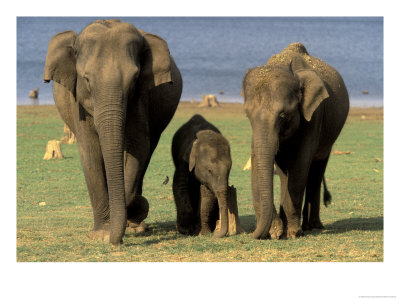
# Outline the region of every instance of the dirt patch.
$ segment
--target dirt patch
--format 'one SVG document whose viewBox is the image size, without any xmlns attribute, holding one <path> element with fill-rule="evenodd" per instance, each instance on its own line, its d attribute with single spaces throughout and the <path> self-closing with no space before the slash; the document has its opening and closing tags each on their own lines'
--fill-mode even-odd
<svg viewBox="0 0 400 300">
<path fill-rule="evenodd" d="M 198 106 L 199 102 L 195 102 L 181 101 L 178 107 L 177 112 L 182 113 L 194 113 L 211 112 L 215 112 L 218 114 L 224 113 L 239 114 L 245 114 L 244 109 L 244 105 L 241 103 L 232 103 L 220 102 L 220 107 L 210 108 L 212 107 L 207 107 L 199 108 Z M 383 120 L 383 107 L 351 107 L 349 113 L 349 117 L 357 117 L 362 118 L 364 115 L 366 119 L 373 120 Z"/>
<path fill-rule="evenodd" d="M 220 102 L 220 107 L 200 107 L 198 106 L 200 102 L 193 102 L 182 100 L 178 106 L 177 113 L 189 114 L 193 114 L 197 113 L 201 114 L 207 112 L 213 114 L 236 114 L 245 115 L 243 103 L 232 103 Z M 22 106 L 17 106 L 17 118 L 26 117 L 27 115 L 41 117 L 56 116 L 60 118 L 55 105 L 44 105 L 38 106 L 24 105 Z M 371 120 L 383 120 L 383 107 L 350 107 L 349 117 L 355 117 L 364 118 Z"/>
<path fill-rule="evenodd" d="M 383 120 L 383 115 L 384 115 L 383 111 L 383 107 L 364 107 L 366 108 L 358 107 L 351 107 L 349 112 L 349 116 L 352 117 L 357 117 L 362 119 L 375 120 Z"/>
</svg>

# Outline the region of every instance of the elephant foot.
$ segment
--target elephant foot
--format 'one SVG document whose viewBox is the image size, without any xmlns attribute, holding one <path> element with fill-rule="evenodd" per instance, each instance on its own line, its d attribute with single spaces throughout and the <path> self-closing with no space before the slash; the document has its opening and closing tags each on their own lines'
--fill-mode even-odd
<svg viewBox="0 0 400 300">
<path fill-rule="evenodd" d="M 137 223 L 133 222 L 129 220 L 127 221 L 127 225 L 126 232 L 129 233 L 139 233 L 144 232 L 149 230 L 148 225 L 143 221 L 139 223 Z"/>
<path fill-rule="evenodd" d="M 278 217 L 272 221 L 271 227 L 269 232 L 271 239 L 279 239 L 283 233 L 283 224 L 282 220 Z"/>
<path fill-rule="evenodd" d="M 202 227 L 199 233 L 199 236 L 205 236 L 210 234 L 211 232 L 210 228 L 207 226 L 202 226 Z"/>
<path fill-rule="evenodd" d="M 146 198 L 140 195 L 136 195 L 132 202 L 127 206 L 127 219 L 133 223 L 139 224 L 148 216 L 149 208 L 149 204 Z"/>
<path fill-rule="evenodd" d="M 198 234 L 201 229 L 200 226 L 200 222 L 195 222 L 195 218 L 192 211 L 190 211 L 186 210 L 185 212 L 181 212 L 177 214 L 177 218 L 176 227 L 179 233 L 186 235 L 194 235 Z"/>
<path fill-rule="evenodd" d="M 196 229 L 194 225 L 185 225 L 178 223 L 177 224 L 177 229 L 179 233 L 186 235 L 194 235 L 196 231 Z"/>
<path fill-rule="evenodd" d="M 318 220 L 316 221 L 312 221 L 308 223 L 305 224 L 304 222 L 302 225 L 302 229 L 305 231 L 309 231 L 315 229 L 321 230 L 325 228 L 321 222 L 322 221 Z"/>
<path fill-rule="evenodd" d="M 307 231 L 311 230 L 310 225 L 308 223 L 304 223 L 303 221 L 302 228 L 303 231 Z"/>
<path fill-rule="evenodd" d="M 313 229 L 325 229 L 325 228 L 321 222 L 322 221 L 318 220 L 316 221 L 311 221 L 309 224 L 310 228 Z"/>
<path fill-rule="evenodd" d="M 303 230 L 299 227 L 294 227 L 296 228 L 290 227 L 288 227 L 287 232 L 287 237 L 288 239 L 297 238 L 303 236 L 304 236 L 304 234 Z"/>
<path fill-rule="evenodd" d="M 97 240 L 110 243 L 110 225 L 108 224 L 106 224 L 102 227 L 104 228 L 94 230 L 94 229 L 89 232 L 89 239 L 93 240 Z"/>
</svg>

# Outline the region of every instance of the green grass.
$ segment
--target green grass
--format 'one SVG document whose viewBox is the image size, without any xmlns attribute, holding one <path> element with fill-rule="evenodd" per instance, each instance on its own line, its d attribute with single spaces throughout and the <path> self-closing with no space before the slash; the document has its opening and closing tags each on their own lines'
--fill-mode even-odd
<svg viewBox="0 0 400 300">
<path fill-rule="evenodd" d="M 53 139 L 59 140 L 63 135 L 63 123 L 54 106 L 18 106 L 17 114 L 17 261 L 242 261 L 383 261 L 383 162 L 375 159 L 383 159 L 383 117 L 362 119 L 358 116 L 350 116 L 333 150 L 352 151 L 350 155 L 332 155 L 326 171 L 326 179 L 334 202 L 327 208 L 321 206 L 321 219 L 327 229 L 307 233 L 304 237 L 294 240 L 254 240 L 251 234 L 255 226 L 250 183 L 250 172 L 242 170 L 250 155 L 251 128 L 240 105 L 223 106 L 215 109 L 200 108 L 187 104 L 180 106 L 174 118 L 164 133 L 153 156 L 144 180 L 144 194 L 150 203 L 150 212 L 146 220 L 150 228 L 149 232 L 137 234 L 130 233 L 125 236 L 123 245 L 114 247 L 106 243 L 89 240 L 87 236 L 93 224 L 91 207 L 76 145 L 61 145 L 65 160 L 42 161 L 47 141 Z M 174 169 L 170 151 L 172 136 L 179 127 L 195 113 L 200 113 L 217 126 L 230 142 L 233 162 L 230 181 L 237 189 L 239 214 L 242 225 L 250 233 L 218 239 L 207 237 L 189 237 L 178 234 L 175 228 L 176 213 L 172 193 L 172 180 Z M 278 204 L 279 190 L 279 178 L 275 177 L 275 203 Z M 171 181 L 166 185 L 161 185 L 167 175 Z M 46 206 L 39 206 L 39 202 L 45 202 Z"/>
</svg>

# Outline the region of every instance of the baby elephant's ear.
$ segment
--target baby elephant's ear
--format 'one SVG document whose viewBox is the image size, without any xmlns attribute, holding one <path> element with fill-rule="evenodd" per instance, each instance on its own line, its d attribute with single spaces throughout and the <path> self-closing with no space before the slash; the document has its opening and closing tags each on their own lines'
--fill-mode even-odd
<svg viewBox="0 0 400 300">
<path fill-rule="evenodd" d="M 302 95 L 300 100 L 301 104 L 301 111 L 304 117 L 307 121 L 311 120 L 312 115 L 321 103 L 321 102 L 329 97 L 329 94 L 322 79 L 318 75 L 314 70 L 308 69 L 300 69 L 294 72 L 295 77 L 297 77 L 300 83 L 300 87 L 302 92 Z"/>
<path fill-rule="evenodd" d="M 193 169 L 195 165 L 195 161 L 197 149 L 198 140 L 196 139 L 193 143 L 190 153 L 189 160 L 189 171 L 191 172 Z"/>
</svg>

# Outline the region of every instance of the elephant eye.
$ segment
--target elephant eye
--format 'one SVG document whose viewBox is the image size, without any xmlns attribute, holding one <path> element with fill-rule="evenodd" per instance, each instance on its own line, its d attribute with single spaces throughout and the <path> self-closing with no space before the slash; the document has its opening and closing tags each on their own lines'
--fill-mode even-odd
<svg viewBox="0 0 400 300">
<path fill-rule="evenodd" d="M 288 115 L 284 112 L 282 112 L 279 114 L 279 118 L 281 119 L 285 119 L 287 116 Z"/>
<path fill-rule="evenodd" d="M 89 78 L 86 76 L 83 77 L 83 78 L 89 90 L 90 90 L 90 85 Z"/>
</svg>

